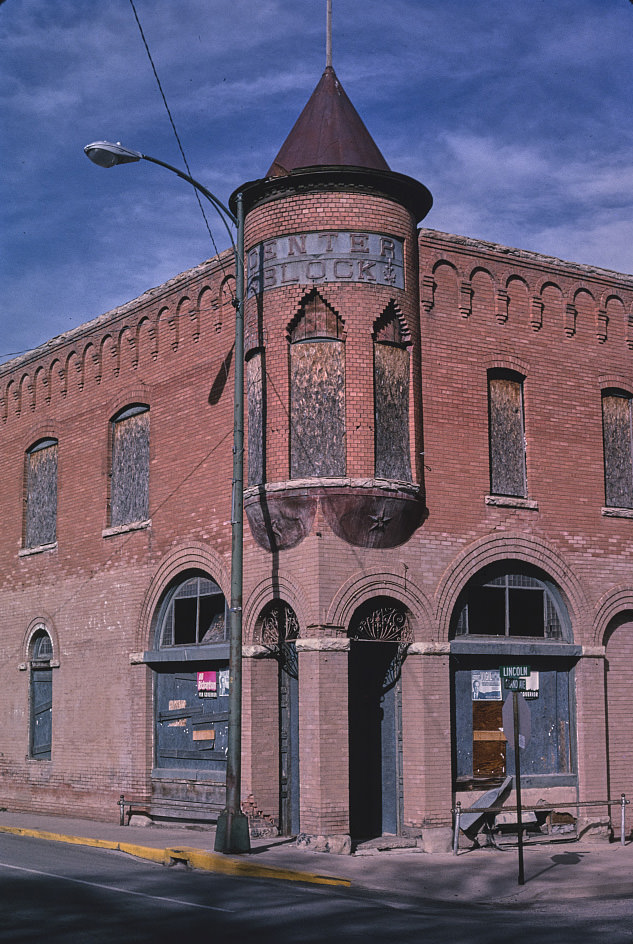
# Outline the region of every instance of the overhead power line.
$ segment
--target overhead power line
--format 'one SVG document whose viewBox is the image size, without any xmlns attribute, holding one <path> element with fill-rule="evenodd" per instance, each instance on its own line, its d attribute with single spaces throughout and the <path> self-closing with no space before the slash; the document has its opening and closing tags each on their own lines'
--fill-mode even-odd
<svg viewBox="0 0 633 944">
<path fill-rule="evenodd" d="M 169 120 L 188 174 L 193 177 L 185 152 L 170 109 L 146 38 L 133 0 L 129 0 L 151 67 L 169 119 Z M 197 189 L 193 187 L 194 192 L 216 255 L 219 256 L 219 252 L 214 238 L 202 203 Z M 224 268 L 221 261 L 222 270 L 225 275 Z"/>
</svg>

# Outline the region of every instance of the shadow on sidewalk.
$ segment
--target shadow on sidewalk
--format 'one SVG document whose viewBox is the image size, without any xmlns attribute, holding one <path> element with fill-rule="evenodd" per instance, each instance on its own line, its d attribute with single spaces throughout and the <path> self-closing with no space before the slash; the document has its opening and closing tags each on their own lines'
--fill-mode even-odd
<svg viewBox="0 0 633 944">
<path fill-rule="evenodd" d="M 582 857 L 591 853 L 579 852 L 566 852 L 551 856 L 551 860 L 552 864 L 546 867 L 539 872 L 529 877 L 528 882 L 538 878 L 556 868 L 565 865 L 577 865 L 582 861 Z"/>
</svg>

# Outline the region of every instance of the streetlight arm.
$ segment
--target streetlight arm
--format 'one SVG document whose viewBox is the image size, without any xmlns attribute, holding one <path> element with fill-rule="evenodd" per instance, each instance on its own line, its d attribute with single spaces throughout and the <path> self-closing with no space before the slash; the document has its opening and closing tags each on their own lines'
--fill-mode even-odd
<svg viewBox="0 0 633 944">
<path fill-rule="evenodd" d="M 214 194 L 192 177 L 174 166 L 145 154 L 140 154 L 141 158 L 145 160 L 161 166 L 173 172 L 182 179 L 188 182 L 206 197 L 218 210 L 220 215 L 225 214 L 234 225 L 237 226 L 237 219 L 230 209 L 223 204 Z M 230 240 L 233 242 L 232 235 Z"/>
<path fill-rule="evenodd" d="M 103 141 L 97 141 L 84 147 L 84 151 L 89 159 L 99 166 L 107 168 L 120 164 L 140 161 L 142 159 L 163 167 L 174 173 L 179 177 L 189 183 L 212 203 L 221 219 L 228 233 L 232 248 L 236 253 L 236 246 L 227 219 L 237 228 L 237 218 L 213 193 L 192 177 L 171 164 L 125 147 L 118 143 Z"/>
</svg>

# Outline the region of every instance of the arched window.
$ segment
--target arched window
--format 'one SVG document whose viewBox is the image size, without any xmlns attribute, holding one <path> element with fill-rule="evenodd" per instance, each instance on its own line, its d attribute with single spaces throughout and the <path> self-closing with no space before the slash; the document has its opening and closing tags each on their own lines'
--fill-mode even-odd
<svg viewBox="0 0 633 944">
<path fill-rule="evenodd" d="M 288 331 L 288 339 L 290 343 L 290 470 L 291 478 L 327 476 L 344 476 L 346 467 L 345 422 L 345 373 L 343 331 L 343 320 L 322 298 L 315 289 L 306 296 Z"/>
<path fill-rule="evenodd" d="M 528 573 L 499 573 L 493 568 L 484 572 L 469 583 L 461 598 L 456 611 L 455 636 L 470 635 L 509 637 L 529 637 L 553 639 L 562 639 L 564 634 L 561 616 L 562 603 L 553 584 Z"/>
<path fill-rule="evenodd" d="M 411 469 L 409 445 L 409 355 L 407 347 L 411 340 L 395 305 L 392 301 L 374 325 L 373 339 L 374 361 L 375 462 L 375 473 L 377 477 L 401 481 L 411 481 Z"/>
<path fill-rule="evenodd" d="M 26 452 L 25 492 L 24 548 L 32 548 L 53 544 L 56 540 L 58 449 L 57 439 L 46 438 L 38 441 Z"/>
<path fill-rule="evenodd" d="M 145 521 L 149 516 L 149 409 L 146 405 L 135 404 L 118 413 L 111 422 L 110 526 L 115 527 Z"/>
<path fill-rule="evenodd" d="M 228 623 L 225 599 L 217 583 L 207 574 L 188 571 L 182 574 L 168 590 L 158 611 L 155 629 L 155 648 L 147 658 L 154 671 L 155 713 L 155 778 L 159 785 L 153 810 L 161 815 L 183 799 L 179 779 L 185 769 L 192 771 L 191 780 L 205 780 L 206 786 L 201 790 L 209 806 L 222 805 L 228 738 L 229 646 L 226 640 Z"/>
<path fill-rule="evenodd" d="M 201 576 L 192 576 L 177 585 L 168 596 L 164 604 L 159 627 L 158 640 L 158 648 L 216 643 L 226 641 L 228 624 L 225 599 L 219 586 L 209 577 Z"/>
<path fill-rule="evenodd" d="M 44 628 L 38 628 L 30 641 L 30 711 L 29 756 L 36 760 L 50 760 L 52 748 L 52 668 L 51 663 L 53 652 L 51 637 Z"/>
</svg>

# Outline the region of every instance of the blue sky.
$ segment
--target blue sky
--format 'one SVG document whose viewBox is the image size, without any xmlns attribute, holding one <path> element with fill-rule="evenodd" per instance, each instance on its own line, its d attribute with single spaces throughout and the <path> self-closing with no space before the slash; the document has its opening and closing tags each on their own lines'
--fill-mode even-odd
<svg viewBox="0 0 633 944">
<path fill-rule="evenodd" d="M 429 187 L 436 202 L 424 225 L 620 271 L 633 273 L 633 5 L 627 0 L 389 0 L 334 0 L 334 66 L 343 85 L 392 169 L 416 177 Z M 0 4 L 1 251 L 0 362 L 138 296 L 215 253 L 192 190 L 174 175 L 145 162 L 102 171 L 85 158 L 82 146 L 96 139 L 114 140 L 181 167 L 182 161 L 128 0 L 7 0 Z M 193 175 L 224 201 L 241 182 L 263 176 L 318 80 L 325 65 L 325 0 L 134 0 Z M 219 249 L 226 248 L 224 231 L 211 210 L 208 217 Z"/>
</svg>

